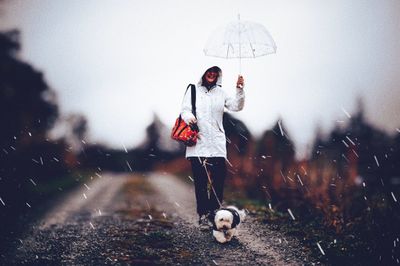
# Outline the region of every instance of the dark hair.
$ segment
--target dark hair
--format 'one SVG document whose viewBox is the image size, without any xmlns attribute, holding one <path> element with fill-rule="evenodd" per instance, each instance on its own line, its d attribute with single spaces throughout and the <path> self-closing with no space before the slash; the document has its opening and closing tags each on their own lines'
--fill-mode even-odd
<svg viewBox="0 0 400 266">
<path fill-rule="evenodd" d="M 214 66 L 212 67 L 208 69 L 207 69 L 205 73 L 210 72 L 215 72 L 219 74 L 221 71 L 221 70 L 218 66 Z"/>
<path fill-rule="evenodd" d="M 205 71 L 202 77 L 202 85 L 208 88 L 208 89 L 215 85 L 217 80 L 218 80 L 221 70 L 218 66 L 214 66 L 210 68 Z M 205 78 L 207 72 L 216 72 L 218 74 L 217 77 L 213 83 L 214 84 L 208 84 L 208 83 Z"/>
</svg>

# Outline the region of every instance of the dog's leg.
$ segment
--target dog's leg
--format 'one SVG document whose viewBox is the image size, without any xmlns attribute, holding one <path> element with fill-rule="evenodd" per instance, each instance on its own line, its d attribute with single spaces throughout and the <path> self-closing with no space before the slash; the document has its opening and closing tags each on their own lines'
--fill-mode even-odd
<svg viewBox="0 0 400 266">
<path fill-rule="evenodd" d="M 213 231 L 213 235 L 214 237 L 218 242 L 223 243 L 227 242 L 227 240 L 224 233 L 214 230 Z"/>
<path fill-rule="evenodd" d="M 230 241 L 235 234 L 236 229 L 232 229 L 227 231 L 226 231 L 225 235 L 226 241 Z"/>
</svg>

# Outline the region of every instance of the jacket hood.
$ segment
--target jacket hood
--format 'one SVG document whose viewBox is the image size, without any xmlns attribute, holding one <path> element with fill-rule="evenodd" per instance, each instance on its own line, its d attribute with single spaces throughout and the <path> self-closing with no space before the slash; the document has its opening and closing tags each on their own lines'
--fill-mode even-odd
<svg viewBox="0 0 400 266">
<path fill-rule="evenodd" d="M 202 86 L 202 83 L 204 75 L 210 70 L 213 69 L 218 71 L 218 78 L 215 85 L 221 87 L 222 81 L 222 70 L 217 66 L 214 66 L 210 67 L 205 71 L 204 72 L 200 78 L 200 79 L 197 85 L 200 86 Z"/>
</svg>

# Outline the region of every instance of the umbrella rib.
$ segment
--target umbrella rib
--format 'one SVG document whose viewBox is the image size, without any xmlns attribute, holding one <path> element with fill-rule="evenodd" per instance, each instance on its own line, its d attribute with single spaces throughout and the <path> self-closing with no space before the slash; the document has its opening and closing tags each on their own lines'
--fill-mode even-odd
<svg viewBox="0 0 400 266">
<path fill-rule="evenodd" d="M 231 43 L 228 43 L 228 47 L 226 55 L 226 58 L 228 58 L 229 54 L 229 50 L 231 46 Z"/>
<path fill-rule="evenodd" d="M 240 21 L 236 21 L 229 24 L 224 28 L 218 28 L 218 35 L 213 33 L 214 41 L 210 38 L 203 52 L 208 56 L 212 56 L 229 59 L 232 58 L 255 58 L 272 53 L 276 53 L 276 44 L 268 32 L 263 25 L 256 23 L 250 23 Z"/>
<path fill-rule="evenodd" d="M 249 40 L 249 44 L 250 46 L 252 51 L 253 57 L 254 59 L 256 57 L 255 53 L 255 49 L 254 49 L 252 44 Z"/>
</svg>

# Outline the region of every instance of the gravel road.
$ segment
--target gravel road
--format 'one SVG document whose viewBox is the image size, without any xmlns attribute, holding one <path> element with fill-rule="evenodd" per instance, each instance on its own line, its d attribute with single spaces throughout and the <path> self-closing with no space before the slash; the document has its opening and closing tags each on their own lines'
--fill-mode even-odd
<svg viewBox="0 0 400 266">
<path fill-rule="evenodd" d="M 97 177 L 68 194 L 53 207 L 43 218 L 28 225 L 26 232 L 12 243 L 8 252 L 0 257 L 0 265 L 152 265 L 156 264 L 163 265 L 308 265 L 319 264 L 298 241 L 272 229 L 258 221 L 256 215 L 249 214 L 239 230 L 239 236 L 226 244 L 219 244 L 212 237 L 212 232 L 200 231 L 196 223 L 195 202 L 193 186 L 174 176 L 164 173 L 150 173 L 146 175 L 121 175 L 109 174 Z"/>
</svg>

